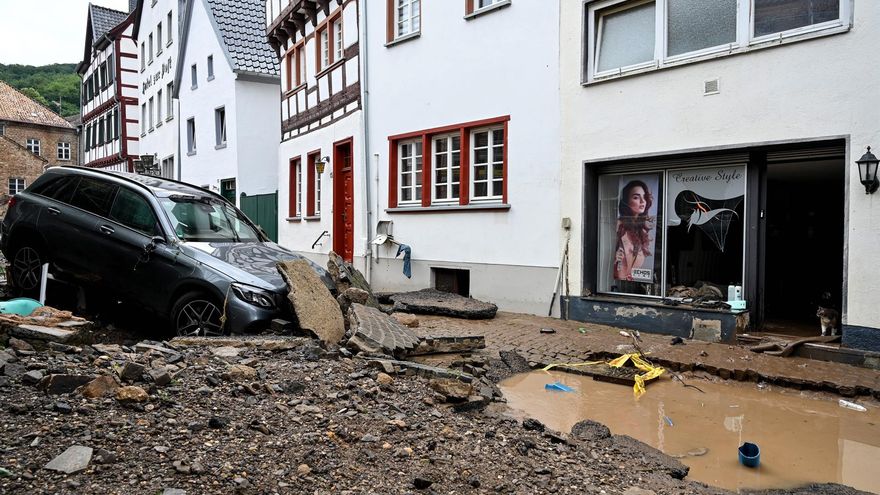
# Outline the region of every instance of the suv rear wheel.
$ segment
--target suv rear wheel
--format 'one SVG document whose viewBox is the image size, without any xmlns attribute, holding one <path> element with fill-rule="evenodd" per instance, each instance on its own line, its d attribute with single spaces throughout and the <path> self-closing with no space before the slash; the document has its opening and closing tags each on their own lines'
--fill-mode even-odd
<svg viewBox="0 0 880 495">
<path fill-rule="evenodd" d="M 28 243 L 20 245 L 15 249 L 11 265 L 11 272 L 13 284 L 18 291 L 24 295 L 30 296 L 34 296 L 38 294 L 40 289 L 41 275 L 41 267 L 47 261 L 46 258 L 36 246 Z"/>
<path fill-rule="evenodd" d="M 216 300 L 202 292 L 189 292 L 181 297 L 175 304 L 171 313 L 171 319 L 175 333 L 179 336 L 220 336 L 225 334 L 221 318 L 223 313 L 222 306 L 217 304 Z"/>
</svg>

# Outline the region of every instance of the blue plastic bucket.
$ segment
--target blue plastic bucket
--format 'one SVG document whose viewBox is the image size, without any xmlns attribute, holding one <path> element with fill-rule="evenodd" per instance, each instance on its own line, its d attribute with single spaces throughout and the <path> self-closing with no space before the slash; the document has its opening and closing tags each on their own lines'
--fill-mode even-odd
<svg viewBox="0 0 880 495">
<path fill-rule="evenodd" d="M 742 445 L 738 448 L 739 460 L 745 466 L 753 468 L 758 466 L 760 462 L 760 448 L 755 444 L 747 442 Z"/>
<path fill-rule="evenodd" d="M 42 306 L 40 302 L 36 300 L 28 298 L 16 298 L 4 302 L 0 302 L 0 313 L 5 314 L 14 314 L 22 316 L 28 316 L 32 314 L 34 310 Z"/>
</svg>

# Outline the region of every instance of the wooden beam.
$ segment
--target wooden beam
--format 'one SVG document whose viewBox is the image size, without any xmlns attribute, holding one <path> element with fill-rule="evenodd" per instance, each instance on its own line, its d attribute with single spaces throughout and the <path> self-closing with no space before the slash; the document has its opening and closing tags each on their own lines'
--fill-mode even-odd
<svg viewBox="0 0 880 495">
<path fill-rule="evenodd" d="M 307 0 L 303 2 L 303 9 L 308 19 L 312 23 L 313 27 L 317 27 L 317 12 L 318 7 L 316 2 L 312 0 Z"/>
<path fill-rule="evenodd" d="M 302 36 L 305 36 L 305 28 L 307 20 L 304 14 L 299 12 L 294 12 L 290 14 L 289 21 L 293 23 L 297 28 Z"/>
<path fill-rule="evenodd" d="M 330 12 L 330 1 L 328 0 L 318 0 L 318 4 L 323 11 L 325 16 L 329 16 Z"/>
</svg>

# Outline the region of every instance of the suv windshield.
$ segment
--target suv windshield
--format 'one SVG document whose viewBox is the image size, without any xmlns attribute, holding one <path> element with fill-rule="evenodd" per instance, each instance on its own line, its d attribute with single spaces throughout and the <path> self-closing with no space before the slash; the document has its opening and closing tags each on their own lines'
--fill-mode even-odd
<svg viewBox="0 0 880 495">
<path fill-rule="evenodd" d="M 258 241 L 262 240 L 260 236 L 239 211 L 224 201 L 213 198 L 177 195 L 159 198 L 160 203 L 167 214 L 178 237 L 183 241 L 204 242 L 239 242 Z"/>
</svg>

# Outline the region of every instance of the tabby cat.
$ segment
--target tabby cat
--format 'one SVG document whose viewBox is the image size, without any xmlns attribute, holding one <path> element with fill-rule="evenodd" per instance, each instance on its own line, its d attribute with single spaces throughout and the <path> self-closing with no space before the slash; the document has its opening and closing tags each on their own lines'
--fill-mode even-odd
<svg viewBox="0 0 880 495">
<path fill-rule="evenodd" d="M 836 310 L 819 306 L 818 310 L 816 314 L 819 319 L 821 327 L 821 335 L 825 336 L 827 331 L 827 335 L 836 335 L 839 327 L 839 314 Z"/>
</svg>

